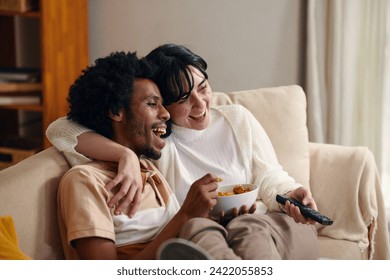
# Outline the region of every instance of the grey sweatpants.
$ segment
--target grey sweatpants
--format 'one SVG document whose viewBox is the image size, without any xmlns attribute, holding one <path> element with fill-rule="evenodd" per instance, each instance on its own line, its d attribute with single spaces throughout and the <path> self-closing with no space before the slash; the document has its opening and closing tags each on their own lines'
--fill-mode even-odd
<svg viewBox="0 0 390 280">
<path fill-rule="evenodd" d="M 215 259 L 219 259 L 232 260 L 236 259 L 253 260 L 275 260 L 282 259 L 295 260 L 318 259 L 320 256 L 316 230 L 314 226 L 299 224 L 286 214 L 280 213 L 268 213 L 266 214 L 247 214 L 236 217 L 225 228 L 217 223 L 211 220 L 203 218 L 194 218 L 188 221 L 181 230 L 179 237 L 189 240 L 195 243 L 206 250 Z"/>
</svg>

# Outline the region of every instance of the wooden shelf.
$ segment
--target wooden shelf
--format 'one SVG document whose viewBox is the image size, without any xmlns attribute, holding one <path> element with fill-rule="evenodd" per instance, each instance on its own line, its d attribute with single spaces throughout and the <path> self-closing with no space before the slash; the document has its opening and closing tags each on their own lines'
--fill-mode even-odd
<svg viewBox="0 0 390 280">
<path fill-rule="evenodd" d="M 41 139 L 31 138 L 25 139 L 20 137 L 10 136 L 11 137 L 0 138 L 0 170 L 8 167 L 19 162 L 32 155 L 38 152 L 42 149 L 41 144 Z"/>
<path fill-rule="evenodd" d="M 6 93 L 10 94 L 14 93 L 18 93 L 39 92 L 42 90 L 42 84 L 40 83 L 27 83 L 23 82 L 13 83 L 8 83 L 0 82 L 0 96 L 5 94 Z"/>
<path fill-rule="evenodd" d="M 45 131 L 49 124 L 58 118 L 67 114 L 68 110 L 67 96 L 69 88 L 82 71 L 89 64 L 88 49 L 88 0 L 37 0 L 39 9 L 20 13 L 0 10 L 0 67 L 12 68 L 27 67 L 40 68 L 40 83 L 0 83 L 0 98 L 3 98 L 4 105 L 0 105 L 0 137 L 11 135 L 19 135 L 22 121 L 18 121 L 21 115 L 40 119 L 41 125 L 36 126 L 31 137 L 38 133 L 42 148 L 46 148 L 51 145 L 46 138 Z M 39 104 L 6 104 L 6 98 L 37 96 L 41 99 Z"/>
<path fill-rule="evenodd" d="M 0 16 L 7 16 L 11 17 L 15 16 L 28 17 L 40 17 L 40 15 L 41 15 L 39 11 L 35 11 L 19 12 L 6 11 L 0 10 Z"/>
<path fill-rule="evenodd" d="M 11 105 L 0 105 L 0 109 L 15 110 L 20 110 L 38 112 L 43 112 L 44 108 L 44 106 L 42 105 L 30 105 L 18 104 L 15 104 Z"/>
</svg>

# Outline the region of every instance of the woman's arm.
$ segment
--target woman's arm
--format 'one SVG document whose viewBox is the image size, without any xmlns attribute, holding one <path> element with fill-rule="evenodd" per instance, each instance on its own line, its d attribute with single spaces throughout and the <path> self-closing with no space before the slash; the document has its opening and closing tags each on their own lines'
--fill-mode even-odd
<svg viewBox="0 0 390 280">
<path fill-rule="evenodd" d="M 46 136 L 51 144 L 56 147 L 59 151 L 63 153 L 70 165 L 73 166 L 86 163 L 91 162 L 91 159 L 80 153 L 75 149 L 78 144 L 78 136 L 82 134 L 91 130 L 78 124 L 78 123 L 70 121 L 65 117 L 61 117 L 53 122 L 49 125 L 46 131 Z"/>
<path fill-rule="evenodd" d="M 267 134 L 259 122 L 248 112 L 247 120 L 249 119 L 248 123 L 251 125 L 252 137 L 253 159 L 253 176 L 255 181 L 262 182 L 259 193 L 259 197 L 266 203 L 269 211 L 276 211 L 280 210 L 278 203 L 276 201 L 276 194 L 286 194 L 291 197 L 316 210 L 318 209 L 310 191 L 299 184 L 285 171 L 278 161 L 272 144 Z M 287 202 L 284 207 L 286 213 L 298 223 L 315 223 L 315 222 L 304 217 L 300 212 L 299 208 Z"/>
<path fill-rule="evenodd" d="M 234 112 L 234 118 L 230 117 L 231 125 L 238 140 L 244 161 L 246 163 L 245 168 L 251 168 L 248 172 L 251 176 L 251 182 L 255 184 L 259 185 L 258 199 L 262 201 L 267 207 L 269 211 L 280 211 L 276 198 L 276 194 L 284 194 L 294 190 L 301 186 L 284 170 L 278 161 L 274 148 L 267 134 L 262 126 L 257 120 L 245 107 L 234 105 L 228 105 L 233 106 L 230 110 Z"/>
<path fill-rule="evenodd" d="M 89 162 L 91 158 L 104 161 L 118 162 L 118 172 L 116 177 L 106 185 L 108 190 L 121 183 L 121 189 L 109 202 L 109 207 L 115 207 L 115 213 L 119 213 L 131 203 L 131 206 L 128 214 L 130 217 L 134 215 L 139 205 L 141 196 L 142 186 L 142 180 L 140 170 L 139 160 L 132 150 L 118 144 L 103 136 L 77 123 L 62 117 L 50 124 L 45 134 L 49 140 L 59 151 L 63 152 L 68 161 L 72 166 Z M 135 172 L 125 172 L 125 170 L 131 170 Z"/>
<path fill-rule="evenodd" d="M 142 182 L 140 166 L 138 158 L 132 150 L 125 147 L 97 133 L 91 131 L 79 135 L 77 138 L 78 142 L 77 146 L 75 147 L 76 151 L 95 159 L 105 161 L 118 162 L 117 176 L 106 185 L 106 189 L 110 190 L 117 185 L 120 184 L 121 188 L 109 202 L 109 207 L 115 207 L 115 214 L 119 214 L 130 204 L 130 209 L 127 214 L 131 217 L 135 214 L 140 202 L 142 191 Z M 134 172 L 128 172 L 128 170 L 132 170 Z"/>
</svg>

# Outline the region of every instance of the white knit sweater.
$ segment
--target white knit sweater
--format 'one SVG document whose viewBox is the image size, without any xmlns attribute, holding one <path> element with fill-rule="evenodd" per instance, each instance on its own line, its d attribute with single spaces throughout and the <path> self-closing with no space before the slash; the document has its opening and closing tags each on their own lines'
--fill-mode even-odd
<svg viewBox="0 0 390 280">
<path fill-rule="evenodd" d="M 174 191 L 180 203 L 182 203 L 192 183 L 207 173 L 214 173 L 224 180 L 221 184 L 230 184 L 251 183 L 259 185 L 258 201 L 257 206 L 259 212 L 270 211 L 278 211 L 278 205 L 275 200 L 276 194 L 282 194 L 301 186 L 285 172 L 278 162 L 272 145 L 264 129 L 250 112 L 241 105 L 226 105 L 211 109 L 211 122 L 207 129 L 200 131 L 180 127 L 173 125 L 172 133 L 166 140 L 166 145 L 162 152 L 162 158 L 155 163 Z M 77 144 L 77 135 L 90 130 L 63 117 L 52 123 L 48 128 L 46 133 L 49 140 L 56 148 L 62 151 L 71 165 L 81 164 L 92 160 L 76 152 L 74 148 Z"/>
<path fill-rule="evenodd" d="M 223 179 L 222 184 L 230 184 L 251 183 L 259 185 L 258 208 L 259 212 L 264 212 L 268 207 L 268 211 L 279 211 L 279 207 L 275 200 L 276 194 L 282 194 L 301 186 L 291 177 L 286 173 L 278 162 L 275 152 L 269 138 L 261 125 L 247 109 L 240 105 L 224 105 L 211 110 L 211 121 L 207 129 L 200 131 L 176 126 L 172 126 L 172 134 L 168 137 L 160 159 L 155 164 L 169 183 L 176 195 L 180 203 L 182 203 L 189 188 L 194 181 L 209 172 L 217 175 Z"/>
</svg>

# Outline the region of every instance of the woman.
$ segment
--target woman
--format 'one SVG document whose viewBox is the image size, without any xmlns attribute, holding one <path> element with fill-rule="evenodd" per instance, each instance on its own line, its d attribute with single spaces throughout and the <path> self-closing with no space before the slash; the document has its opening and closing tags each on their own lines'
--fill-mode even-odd
<svg viewBox="0 0 390 280">
<path fill-rule="evenodd" d="M 240 105 L 231 105 L 214 108 L 210 106 L 212 93 L 206 72 L 207 64 L 202 58 L 183 46 L 168 44 L 155 49 L 145 57 L 157 66 L 156 82 L 161 92 L 166 107 L 171 116 L 171 121 L 168 125 L 166 145 L 162 152 L 162 157 L 155 163 L 173 189 L 181 204 L 188 190 L 184 186 L 208 172 L 216 174 L 223 179 L 225 184 L 250 183 L 259 185 L 257 212 L 268 213 L 260 216 L 267 221 L 262 225 L 272 229 L 265 235 L 276 241 L 274 257 L 279 254 L 281 258 L 305 258 L 305 254 L 316 241 L 315 231 L 305 231 L 305 239 L 310 241 L 307 248 L 300 248 L 302 255 L 285 251 L 286 245 L 296 248 L 306 245 L 285 244 L 285 240 L 296 241 L 295 237 L 301 229 L 299 224 L 315 223 L 303 217 L 298 208 L 288 203 L 285 206 L 285 212 L 295 220 L 296 225 L 290 225 L 289 237 L 284 236 L 283 224 L 287 221 L 275 199 L 276 194 L 286 194 L 317 210 L 312 194 L 299 184 L 284 171 L 278 162 L 270 140 L 262 127 L 250 112 Z M 116 204 L 128 190 L 125 200 L 131 200 L 136 208 L 140 193 L 140 178 L 128 178 L 123 170 L 137 167 L 132 154 L 120 147 L 116 147 L 114 143 L 92 132 L 86 133 L 86 129 L 64 119 L 59 119 L 48 128 L 47 135 L 50 141 L 66 155 L 68 159 L 78 159 L 78 163 L 88 159 L 77 153 L 74 149 L 92 158 L 119 162 L 118 175 L 106 188 L 111 188 L 121 182 L 124 191 L 110 202 Z M 243 209 L 244 214 L 249 210 Z"/>
</svg>

